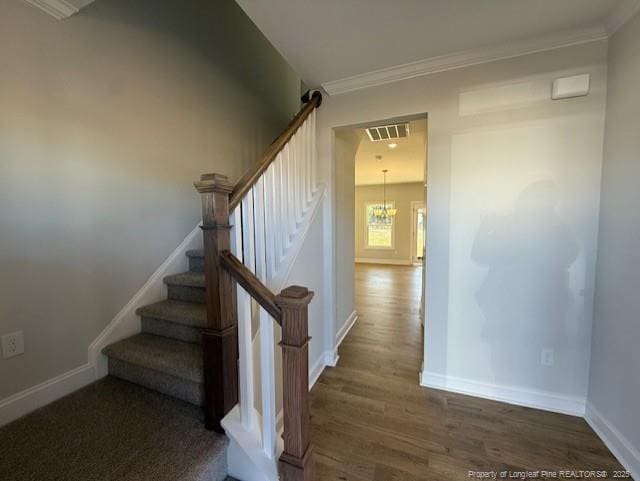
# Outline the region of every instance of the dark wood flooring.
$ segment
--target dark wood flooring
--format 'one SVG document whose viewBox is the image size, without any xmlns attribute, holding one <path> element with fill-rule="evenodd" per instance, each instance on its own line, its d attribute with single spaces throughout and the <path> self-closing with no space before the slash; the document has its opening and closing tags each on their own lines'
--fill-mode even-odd
<svg viewBox="0 0 640 481">
<path fill-rule="evenodd" d="M 419 268 L 358 264 L 356 268 L 356 303 L 359 319 L 340 347 L 340 358 L 337 368 L 327 368 L 312 391 L 312 438 L 315 446 L 316 480 L 357 481 L 470 480 L 469 471 L 528 471 L 607 470 L 613 478 L 613 471 L 623 469 L 583 419 L 420 387 L 418 377 L 422 359 L 422 330 L 419 318 L 421 272 Z"/>
</svg>

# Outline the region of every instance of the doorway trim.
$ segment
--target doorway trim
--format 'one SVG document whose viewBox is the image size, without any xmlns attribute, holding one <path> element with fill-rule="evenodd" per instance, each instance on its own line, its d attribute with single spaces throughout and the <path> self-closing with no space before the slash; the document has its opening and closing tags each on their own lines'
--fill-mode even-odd
<svg viewBox="0 0 640 481">
<path fill-rule="evenodd" d="M 416 243 L 417 239 L 417 232 L 415 232 L 415 215 L 417 211 L 420 207 L 426 210 L 426 203 L 424 199 L 420 201 L 411 201 L 410 204 L 411 213 L 410 232 L 411 245 L 410 249 L 410 261 L 413 266 L 423 266 L 425 261 L 424 255 L 421 263 L 414 261 L 414 256 L 417 247 Z M 425 231 L 424 241 L 426 242 L 426 233 Z M 426 225 L 426 211 L 424 221 Z"/>
</svg>

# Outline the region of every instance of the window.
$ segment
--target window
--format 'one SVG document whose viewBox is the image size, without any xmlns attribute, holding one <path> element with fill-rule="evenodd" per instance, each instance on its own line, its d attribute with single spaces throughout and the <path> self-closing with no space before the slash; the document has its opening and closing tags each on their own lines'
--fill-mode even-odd
<svg viewBox="0 0 640 481">
<path fill-rule="evenodd" d="M 365 233 L 366 247 L 372 249 L 394 249 L 394 226 L 393 217 L 379 217 L 375 215 L 375 211 L 383 208 L 384 204 L 380 201 L 375 203 L 370 203 L 365 205 L 365 223 L 366 231 Z M 386 208 L 394 208 L 394 203 L 387 201 Z"/>
</svg>

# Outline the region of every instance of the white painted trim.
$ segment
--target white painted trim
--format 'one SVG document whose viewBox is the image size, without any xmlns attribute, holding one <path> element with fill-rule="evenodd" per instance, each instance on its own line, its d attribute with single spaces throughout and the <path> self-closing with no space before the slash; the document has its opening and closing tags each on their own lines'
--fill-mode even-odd
<svg viewBox="0 0 640 481">
<path fill-rule="evenodd" d="M 284 287 L 290 276 L 296 261 L 301 251 L 309 231 L 319 211 L 325 196 L 325 188 L 324 184 L 320 184 L 315 194 L 310 207 L 303 217 L 302 229 L 296 233 L 296 237 L 288 249 L 288 253 L 281 263 L 285 268 L 271 279 L 268 286 L 275 292 L 280 292 Z"/>
<path fill-rule="evenodd" d="M 201 248 L 202 242 L 200 223 L 188 235 L 151 276 L 127 304 L 123 307 L 89 347 L 89 364 L 95 366 L 96 374 L 96 379 L 106 376 L 108 371 L 107 358 L 100 352 L 108 345 L 141 332 L 141 322 L 136 313 L 137 308 L 166 299 L 166 287 L 163 282 L 164 277 L 188 270 L 188 260 L 185 253 L 189 250 Z"/>
<path fill-rule="evenodd" d="M 340 346 L 351 329 L 355 324 L 358 318 L 357 310 L 353 310 L 353 312 L 349 316 L 343 325 L 339 330 L 336 336 L 336 348 Z"/>
<path fill-rule="evenodd" d="M 420 377 L 420 386 L 454 392 L 481 398 L 522 406 L 581 417 L 585 415 L 585 398 L 569 396 L 564 394 L 489 383 L 423 371 Z"/>
<path fill-rule="evenodd" d="M 612 11 L 606 20 L 606 28 L 609 35 L 610 36 L 616 33 L 620 28 L 640 11 L 640 1 L 636 0 L 634 3 L 624 2 L 619 2 L 617 6 Z"/>
<path fill-rule="evenodd" d="M 390 259 L 368 258 L 355 258 L 355 263 L 377 264 L 396 265 L 411 266 L 412 264 L 411 260 L 395 259 Z"/>
<path fill-rule="evenodd" d="M 324 280 L 324 315 L 325 319 L 323 333 L 324 338 L 325 364 L 329 366 L 335 366 L 338 360 L 337 356 L 334 352 L 334 343 L 337 318 L 337 307 L 335 302 L 337 289 L 336 263 L 334 246 L 335 238 L 333 203 L 335 188 L 334 175 L 332 171 L 332 180 L 331 185 L 327 192 L 323 205 L 323 220 L 324 226 L 323 239 L 325 256 L 323 268 Z M 333 166 L 335 159 L 332 159 L 331 168 L 333 172 Z M 332 138 L 334 134 L 332 130 Z"/>
<path fill-rule="evenodd" d="M 324 357 L 325 365 L 329 367 L 336 367 L 339 359 L 338 349 L 346 336 L 354 325 L 358 318 L 357 312 L 355 309 L 349 316 L 336 335 L 334 346 L 325 352 Z"/>
<path fill-rule="evenodd" d="M 0 427 L 48 404 L 69 394 L 89 384 L 95 380 L 93 366 L 88 363 L 23 391 L 13 395 L 0 401 Z"/>
<path fill-rule="evenodd" d="M 333 348 L 325 351 L 324 355 L 324 359 L 325 367 L 336 367 L 338 363 L 339 359 L 338 351 L 337 347 Z"/>
<path fill-rule="evenodd" d="M 410 230 L 411 248 L 410 246 L 411 265 L 416 266 L 422 266 L 422 262 L 414 260 L 414 256 L 417 246 L 417 230 L 414 231 L 415 224 L 416 218 L 416 211 L 421 207 L 425 210 L 424 223 L 425 227 L 424 232 L 426 241 L 426 200 L 420 200 L 418 201 L 411 201 L 410 204 L 411 215 Z"/>
<path fill-rule="evenodd" d="M 601 412 L 599 412 L 591 402 L 587 402 L 586 408 L 585 419 L 611 452 L 631 475 L 636 480 L 640 479 L 640 450 L 631 443 L 628 438 L 621 433 L 612 422 L 607 419 Z"/>
<path fill-rule="evenodd" d="M 258 430 L 248 431 L 244 429 L 240 417 L 239 406 L 236 405 L 222 420 L 221 424 L 230 440 L 227 452 L 228 475 L 238 479 L 256 481 L 278 481 L 277 464 L 265 452 L 262 448 L 262 440 Z M 283 452 L 283 444 L 282 437 L 277 436 L 277 455 Z M 254 414 L 260 425 L 262 421 L 257 409 Z"/>
<path fill-rule="evenodd" d="M 322 84 L 323 89 L 330 95 L 338 95 L 358 90 L 445 71 L 511 58 L 576 45 L 607 39 L 607 33 L 604 28 L 588 28 L 561 32 L 518 42 L 512 42 L 497 46 L 472 49 L 460 52 L 433 57 L 409 63 L 377 70 L 337 80 L 326 82 Z"/>
<path fill-rule="evenodd" d="M 58 20 L 61 20 L 69 17 L 79 12 L 79 8 L 64 0 L 25 0 L 25 1 L 52 16 Z"/>
<path fill-rule="evenodd" d="M 324 354 L 321 354 L 310 369 L 309 374 L 309 389 L 310 391 L 317 381 L 327 365 Z"/>
<path fill-rule="evenodd" d="M 333 348 L 325 351 L 315 362 L 313 366 L 311 367 L 309 375 L 309 389 L 310 391 L 319 378 L 326 367 L 336 367 L 339 359 L 338 348 L 355 323 L 358 318 L 357 311 L 354 310 L 347 319 L 339 331 L 336 337 L 336 342 Z"/>
</svg>

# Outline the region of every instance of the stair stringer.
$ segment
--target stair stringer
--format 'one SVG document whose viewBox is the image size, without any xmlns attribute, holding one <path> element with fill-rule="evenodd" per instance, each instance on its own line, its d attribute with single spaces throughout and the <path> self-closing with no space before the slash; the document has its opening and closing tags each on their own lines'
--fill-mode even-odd
<svg viewBox="0 0 640 481">
<path fill-rule="evenodd" d="M 313 223 L 325 196 L 325 185 L 320 183 L 312 199 L 307 208 L 304 212 L 298 228 L 290 237 L 290 244 L 285 254 L 279 261 L 277 270 L 271 274 L 266 283 L 272 292 L 278 293 L 285 287 L 295 263 L 307 237 L 310 228 Z"/>
<path fill-rule="evenodd" d="M 141 318 L 135 313 L 138 308 L 166 299 L 167 288 L 163 281 L 164 277 L 188 270 L 188 262 L 186 252 L 193 249 L 197 249 L 202 247 L 201 223 L 199 223 L 176 248 L 118 313 L 98 336 L 88 347 L 88 357 L 89 365 L 93 366 L 95 378 L 99 379 L 108 375 L 108 358 L 101 352 L 104 348 L 116 342 L 135 335 L 141 333 Z"/>
</svg>

